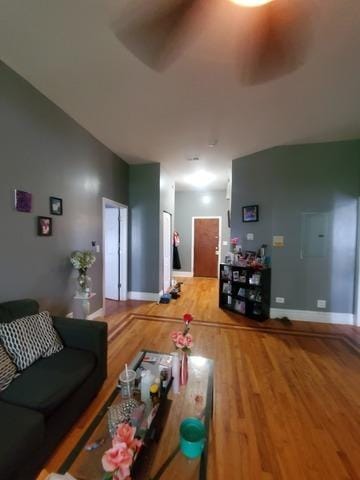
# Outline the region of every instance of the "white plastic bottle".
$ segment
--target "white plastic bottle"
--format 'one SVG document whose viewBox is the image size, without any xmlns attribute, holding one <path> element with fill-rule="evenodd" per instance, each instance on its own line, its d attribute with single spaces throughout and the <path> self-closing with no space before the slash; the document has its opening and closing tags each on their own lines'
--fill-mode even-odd
<svg viewBox="0 0 360 480">
<path fill-rule="evenodd" d="M 145 370 L 142 372 L 141 381 L 141 400 L 146 403 L 151 400 L 150 399 L 150 387 L 154 381 L 154 376 L 149 370 Z"/>
</svg>

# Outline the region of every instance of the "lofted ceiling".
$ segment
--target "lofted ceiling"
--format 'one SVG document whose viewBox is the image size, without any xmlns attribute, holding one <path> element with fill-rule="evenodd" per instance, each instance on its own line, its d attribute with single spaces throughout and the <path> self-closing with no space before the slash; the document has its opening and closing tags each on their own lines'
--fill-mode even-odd
<svg viewBox="0 0 360 480">
<path fill-rule="evenodd" d="M 196 34 L 184 52 L 163 72 L 152 70 L 129 52 L 115 36 L 113 26 L 121 20 L 123 10 L 131 0 L 66 0 L 56 1 L 34 0 L 0 0 L 0 58 L 113 151 L 129 163 L 160 162 L 174 178 L 178 189 L 190 188 L 184 182 L 184 175 L 202 169 L 217 175 L 211 188 L 224 188 L 231 168 L 231 160 L 249 153 L 277 145 L 355 138 L 360 136 L 360 65 L 359 58 L 360 36 L 360 0 L 302 0 L 308 7 L 312 29 L 311 45 L 305 63 L 295 72 L 260 85 L 244 86 L 240 83 L 237 67 L 242 48 L 249 40 L 247 26 L 251 9 L 240 8 L 226 0 L 207 0 L 212 4 L 208 14 L 198 19 Z M 187 161 L 193 157 L 199 157 L 198 161 Z"/>
</svg>

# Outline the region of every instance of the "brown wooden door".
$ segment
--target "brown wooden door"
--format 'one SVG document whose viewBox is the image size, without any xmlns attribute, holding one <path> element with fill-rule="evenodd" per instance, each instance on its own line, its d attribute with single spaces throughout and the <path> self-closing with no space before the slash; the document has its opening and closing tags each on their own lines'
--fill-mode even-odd
<svg viewBox="0 0 360 480">
<path fill-rule="evenodd" d="M 211 218 L 202 219 L 200 218 L 194 218 L 194 276 L 207 277 L 218 277 L 218 254 L 217 256 L 219 245 L 219 219 Z"/>
</svg>

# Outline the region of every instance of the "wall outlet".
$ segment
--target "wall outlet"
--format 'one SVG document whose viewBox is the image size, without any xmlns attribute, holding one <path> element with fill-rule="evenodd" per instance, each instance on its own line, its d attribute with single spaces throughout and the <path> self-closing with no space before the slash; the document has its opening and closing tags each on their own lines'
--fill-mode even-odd
<svg viewBox="0 0 360 480">
<path fill-rule="evenodd" d="M 317 300 L 317 308 L 326 308 L 326 300 Z"/>
<path fill-rule="evenodd" d="M 225 240 L 222 242 L 223 246 L 227 246 L 228 245 L 228 241 Z"/>
<path fill-rule="evenodd" d="M 248 241 L 249 240 L 254 240 L 254 234 L 252 233 L 247 233 L 246 237 Z"/>
<path fill-rule="evenodd" d="M 282 297 L 276 297 L 275 300 L 276 303 L 283 304 L 285 303 L 285 299 Z"/>
</svg>

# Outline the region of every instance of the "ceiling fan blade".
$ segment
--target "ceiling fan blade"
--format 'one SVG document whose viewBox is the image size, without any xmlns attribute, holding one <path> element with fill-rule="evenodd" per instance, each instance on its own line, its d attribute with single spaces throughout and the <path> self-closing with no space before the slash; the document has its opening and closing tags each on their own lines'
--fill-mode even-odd
<svg viewBox="0 0 360 480">
<path fill-rule="evenodd" d="M 144 63 L 155 70 L 161 71 L 168 67 L 182 52 L 190 42 L 195 30 L 196 15 L 200 13 L 204 0 L 146 0 L 131 1 L 131 8 L 123 13 L 120 19 L 112 26 L 117 37 L 128 50 Z"/>
<path fill-rule="evenodd" d="M 253 10 L 254 15 L 258 14 L 254 28 L 249 34 L 249 41 L 242 64 L 241 80 L 244 85 L 254 85 L 264 83 L 295 71 L 304 63 L 310 42 L 311 35 L 310 16 L 303 2 L 292 0 L 275 0 L 273 2 Z"/>
</svg>

